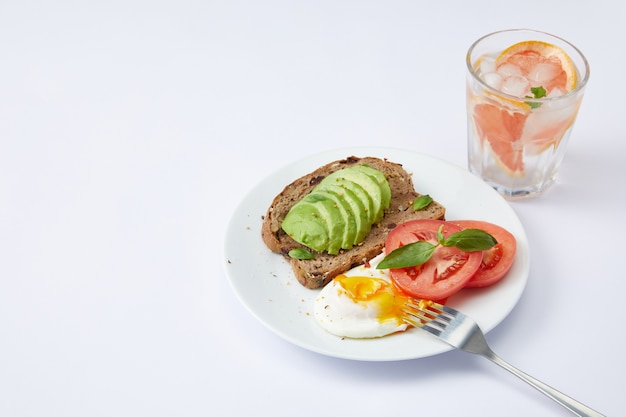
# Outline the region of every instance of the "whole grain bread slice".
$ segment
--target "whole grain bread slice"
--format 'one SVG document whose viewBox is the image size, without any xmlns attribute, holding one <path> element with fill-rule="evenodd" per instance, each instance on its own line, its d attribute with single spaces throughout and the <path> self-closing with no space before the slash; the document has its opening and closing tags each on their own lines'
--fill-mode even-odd
<svg viewBox="0 0 626 417">
<path fill-rule="evenodd" d="M 382 252 L 388 232 L 401 223 L 415 219 L 445 219 L 445 208 L 439 203 L 434 201 L 424 209 L 416 211 L 412 209 L 412 203 L 420 194 L 415 190 L 411 176 L 400 164 L 373 157 L 362 157 L 350 156 L 345 159 L 331 162 L 296 180 L 284 188 L 282 192 L 275 197 L 263 218 L 262 231 L 262 239 L 270 250 L 283 255 L 290 263 L 298 281 L 308 289 L 322 288 L 336 276 L 354 267 L 365 263 Z M 336 255 L 331 255 L 325 252 L 314 252 L 316 258 L 307 260 L 293 259 L 288 254 L 289 250 L 303 246 L 295 241 L 282 230 L 281 224 L 291 207 L 310 192 L 321 180 L 333 172 L 356 164 L 365 164 L 382 172 L 388 180 L 391 191 L 391 199 L 390 206 L 379 224 L 373 226 L 371 231 L 362 243 L 349 250 L 345 250 Z"/>
</svg>

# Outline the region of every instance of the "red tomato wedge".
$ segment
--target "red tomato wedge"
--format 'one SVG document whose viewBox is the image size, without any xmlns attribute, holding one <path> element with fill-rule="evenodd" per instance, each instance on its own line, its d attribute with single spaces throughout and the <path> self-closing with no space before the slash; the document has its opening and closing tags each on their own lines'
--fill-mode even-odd
<svg viewBox="0 0 626 417">
<path fill-rule="evenodd" d="M 465 229 L 469 228 L 476 229 L 480 229 L 492 235 L 498 243 L 493 247 L 483 252 L 483 257 L 481 265 L 476 273 L 466 285 L 466 287 L 485 287 L 494 284 L 502 279 L 510 269 L 514 261 L 516 250 L 516 239 L 510 232 L 497 225 L 483 221 L 471 220 L 456 220 L 451 222 Z"/>
<path fill-rule="evenodd" d="M 390 269 L 391 278 L 398 288 L 412 297 L 433 300 L 442 300 L 461 290 L 474 275 L 480 266 L 483 256 L 482 252 L 466 252 L 454 247 L 448 247 L 438 246 L 430 259 L 425 263 L 419 266 L 395 269 Z M 437 231 L 443 226 L 442 232 L 445 237 L 462 230 L 461 227 L 449 222 L 436 220 L 413 220 L 401 224 L 395 228 L 388 234 L 385 246 L 386 254 L 401 246 L 420 240 L 437 244 Z"/>
</svg>

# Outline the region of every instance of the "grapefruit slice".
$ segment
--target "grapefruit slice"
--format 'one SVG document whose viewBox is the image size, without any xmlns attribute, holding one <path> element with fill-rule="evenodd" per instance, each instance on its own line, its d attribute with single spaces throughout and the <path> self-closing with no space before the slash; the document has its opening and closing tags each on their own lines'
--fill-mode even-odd
<svg viewBox="0 0 626 417">
<path fill-rule="evenodd" d="M 506 64 L 514 65 L 521 70 L 524 77 L 530 81 L 532 88 L 541 86 L 546 90 L 548 95 L 556 88 L 563 94 L 571 91 L 577 86 L 577 72 L 574 64 L 566 52 L 558 46 L 545 42 L 532 40 L 516 43 L 503 51 L 496 60 L 496 69 Z"/>
<path fill-rule="evenodd" d="M 514 111 L 484 102 L 475 105 L 473 111 L 473 118 L 477 134 L 481 141 L 483 147 L 488 143 L 495 160 L 502 170 L 512 177 L 524 176 L 523 145 L 520 139 L 523 131 L 525 122 L 528 116 L 528 112 L 518 111 Z"/>
</svg>

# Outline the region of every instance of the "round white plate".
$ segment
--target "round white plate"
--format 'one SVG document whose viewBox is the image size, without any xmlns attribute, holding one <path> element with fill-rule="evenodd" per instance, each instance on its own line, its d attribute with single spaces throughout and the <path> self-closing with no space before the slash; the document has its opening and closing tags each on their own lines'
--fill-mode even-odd
<svg viewBox="0 0 626 417">
<path fill-rule="evenodd" d="M 340 149 L 317 154 L 284 167 L 259 183 L 243 200 L 235 211 L 226 231 L 224 254 L 225 270 L 234 291 L 244 306 L 262 323 L 282 338 L 303 348 L 329 356 L 356 360 L 373 361 L 404 360 L 430 356 L 450 350 L 449 346 L 427 333 L 417 329 L 377 339 L 343 339 L 329 334 L 316 323 L 313 317 L 313 301 L 319 290 L 306 289 L 298 283 L 287 261 L 280 256 L 269 251 L 261 239 L 262 218 L 273 199 L 288 183 L 326 163 L 353 155 L 359 157 L 374 156 L 402 164 L 407 171 L 412 173 L 416 190 L 422 194 L 428 194 L 446 207 L 446 218 L 486 220 L 504 227 L 517 238 L 517 255 L 509 274 L 500 283 L 485 289 L 467 289 L 450 298 L 448 304 L 473 318 L 485 332 L 490 331 L 504 319 L 517 303 L 526 285 L 529 269 L 529 250 L 525 232 L 518 218 L 506 200 L 485 183 L 464 169 L 431 157 L 405 150 L 369 147 Z"/>
</svg>

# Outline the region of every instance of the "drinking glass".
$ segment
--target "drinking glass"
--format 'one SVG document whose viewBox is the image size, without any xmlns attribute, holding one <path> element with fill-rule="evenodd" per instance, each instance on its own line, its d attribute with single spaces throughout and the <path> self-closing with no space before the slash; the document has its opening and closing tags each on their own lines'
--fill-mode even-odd
<svg viewBox="0 0 626 417">
<path fill-rule="evenodd" d="M 551 34 L 527 29 L 515 29 L 496 32 L 484 36 L 473 43 L 467 53 L 467 99 L 468 163 L 470 171 L 484 180 L 508 200 L 539 196 L 554 183 L 582 101 L 584 92 L 589 76 L 589 65 L 584 55 L 573 45 L 567 41 Z"/>
</svg>

